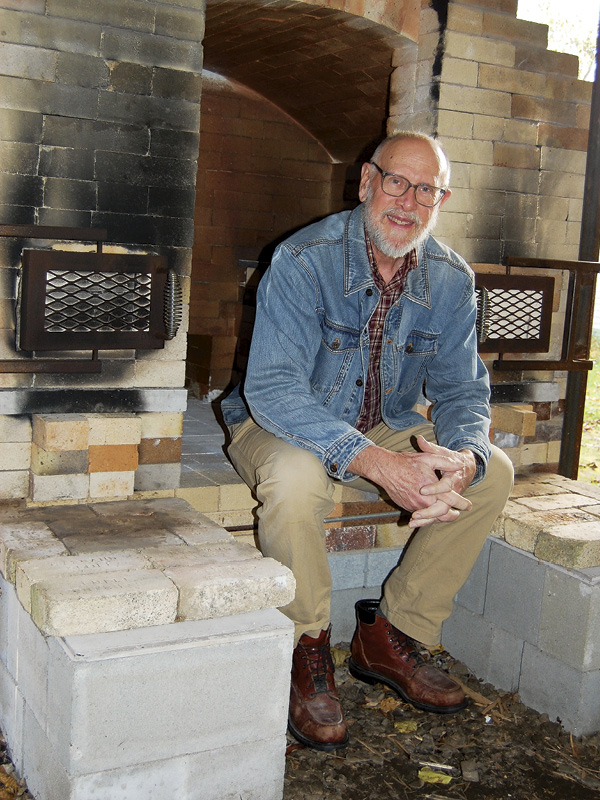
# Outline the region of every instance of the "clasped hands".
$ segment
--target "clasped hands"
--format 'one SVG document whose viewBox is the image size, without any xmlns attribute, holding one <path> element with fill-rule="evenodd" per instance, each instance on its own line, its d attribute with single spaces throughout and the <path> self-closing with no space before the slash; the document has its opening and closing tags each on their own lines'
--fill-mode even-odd
<svg viewBox="0 0 600 800">
<path fill-rule="evenodd" d="M 414 528 L 421 527 L 437 521 L 448 522 L 456 520 L 462 512 L 470 510 L 472 503 L 462 495 L 475 476 L 476 464 L 473 453 L 469 450 L 453 451 L 428 441 L 419 435 L 416 440 L 421 452 L 394 452 L 373 444 L 366 448 L 349 464 L 349 470 L 379 485 L 395 504 L 412 513 L 408 526 Z"/>
</svg>

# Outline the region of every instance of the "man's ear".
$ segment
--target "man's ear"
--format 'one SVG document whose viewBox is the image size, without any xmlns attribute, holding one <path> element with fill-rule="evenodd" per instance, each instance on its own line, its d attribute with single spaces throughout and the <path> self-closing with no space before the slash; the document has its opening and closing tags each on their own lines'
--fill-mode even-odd
<svg viewBox="0 0 600 800">
<path fill-rule="evenodd" d="M 359 198 L 362 203 L 367 199 L 368 187 L 369 183 L 371 179 L 371 166 L 368 162 L 364 162 L 362 166 L 361 173 L 361 178 L 359 186 Z"/>
<path fill-rule="evenodd" d="M 445 193 L 440 202 L 440 207 L 448 200 L 452 193 L 451 189 L 447 189 Z"/>
</svg>

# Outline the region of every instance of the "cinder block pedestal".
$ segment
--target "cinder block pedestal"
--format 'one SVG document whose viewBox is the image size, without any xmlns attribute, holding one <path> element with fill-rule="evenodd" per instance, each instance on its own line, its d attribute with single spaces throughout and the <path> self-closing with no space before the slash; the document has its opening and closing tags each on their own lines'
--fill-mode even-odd
<svg viewBox="0 0 600 800">
<path fill-rule="evenodd" d="M 170 499 L 5 511 L 0 514 L 0 721 L 15 767 L 37 800 L 282 800 L 293 625 L 277 608 L 293 599 L 295 584 L 290 571 L 232 536 L 180 500 Z"/>
<path fill-rule="evenodd" d="M 457 596 L 453 613 L 443 627 L 443 643 L 452 655 L 465 663 L 476 676 L 500 689 L 518 693 L 524 704 L 561 722 L 565 729 L 578 736 L 591 734 L 600 730 L 600 567 L 572 569 L 544 561 L 499 539 L 489 538 L 468 580 Z"/>
<path fill-rule="evenodd" d="M 13 586 L 2 579 L 1 613 L 0 718 L 17 771 L 26 777 L 29 790 L 37 800 L 163 800 L 168 797 L 195 800 L 278 800 L 282 797 L 290 662 L 293 634 L 292 624 L 274 608 L 216 619 L 190 621 L 117 632 L 63 637 L 44 637 L 18 601 Z"/>
</svg>

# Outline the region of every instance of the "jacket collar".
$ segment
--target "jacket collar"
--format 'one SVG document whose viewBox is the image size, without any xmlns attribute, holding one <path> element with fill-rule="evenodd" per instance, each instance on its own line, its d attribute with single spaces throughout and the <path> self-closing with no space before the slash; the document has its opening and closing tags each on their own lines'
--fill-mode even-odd
<svg viewBox="0 0 600 800">
<path fill-rule="evenodd" d="M 364 232 L 364 205 L 360 204 L 349 215 L 346 221 L 343 238 L 344 256 L 344 295 L 347 296 L 367 287 L 374 287 L 374 282 L 366 248 Z M 431 298 L 428 269 L 425 246 L 421 245 L 417 254 L 418 267 L 408 274 L 403 295 L 417 303 L 429 308 L 431 307 Z"/>
</svg>

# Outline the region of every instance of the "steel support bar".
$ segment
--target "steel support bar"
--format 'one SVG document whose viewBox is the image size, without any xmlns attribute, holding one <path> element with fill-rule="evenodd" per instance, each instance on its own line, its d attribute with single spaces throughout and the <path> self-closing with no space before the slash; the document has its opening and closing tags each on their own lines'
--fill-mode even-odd
<svg viewBox="0 0 600 800">
<path fill-rule="evenodd" d="M 592 262 L 598 259 L 600 244 L 600 23 L 599 19 L 596 53 L 596 72 L 593 86 L 584 190 L 582 220 L 579 254 L 580 260 Z M 577 479 L 579 464 L 588 374 L 584 371 L 569 372 L 567 381 L 564 418 L 559 465 L 559 473 L 568 478 Z M 588 358 L 590 349 L 596 280 L 595 273 L 580 276 L 578 291 L 571 291 L 572 339 L 569 343 L 569 349 L 579 358 Z"/>
</svg>

